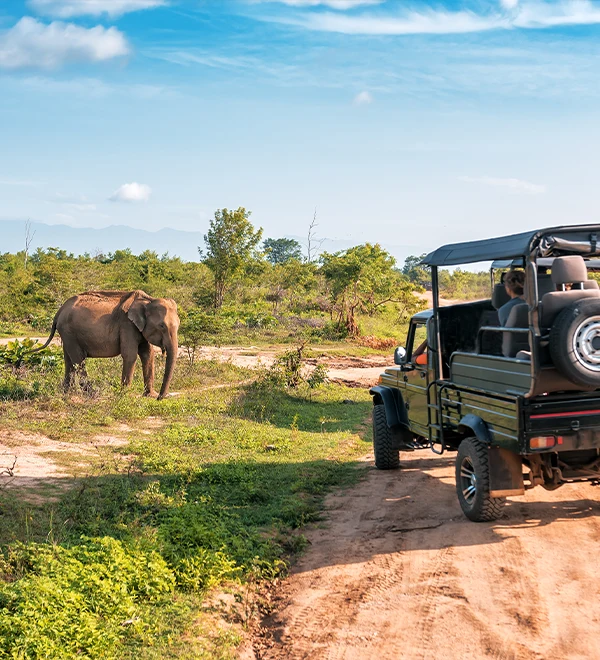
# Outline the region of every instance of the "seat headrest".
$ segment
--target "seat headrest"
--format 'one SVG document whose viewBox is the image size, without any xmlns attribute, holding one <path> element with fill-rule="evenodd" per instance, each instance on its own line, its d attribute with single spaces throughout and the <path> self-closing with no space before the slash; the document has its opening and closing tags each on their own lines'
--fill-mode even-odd
<svg viewBox="0 0 600 660">
<path fill-rule="evenodd" d="M 505 285 L 501 283 L 499 284 L 495 284 L 492 293 L 492 298 L 491 300 L 493 308 L 497 310 L 510 300 L 510 296 L 506 291 Z"/>
<path fill-rule="evenodd" d="M 584 260 L 581 256 L 575 255 L 565 256 L 555 258 L 552 264 L 551 272 L 552 280 L 555 285 L 560 285 L 579 282 L 585 282 L 588 278 L 586 265 Z"/>
</svg>

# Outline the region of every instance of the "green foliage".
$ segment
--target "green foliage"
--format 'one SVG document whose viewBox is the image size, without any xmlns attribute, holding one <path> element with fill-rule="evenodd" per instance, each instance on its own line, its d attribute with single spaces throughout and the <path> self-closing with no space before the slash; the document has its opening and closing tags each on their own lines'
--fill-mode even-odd
<svg viewBox="0 0 600 660">
<path fill-rule="evenodd" d="M 11 545 L 0 567 L 5 578 L 0 583 L 0 658 L 52 659 L 77 657 L 98 658 L 121 658 L 121 644 L 127 640 L 146 641 L 154 628 L 152 607 L 171 594 L 175 585 L 175 577 L 161 556 L 154 550 L 143 550 L 110 538 L 84 539 L 70 548 L 35 543 Z"/>
<path fill-rule="evenodd" d="M 0 346 L 0 365 L 9 365 L 17 369 L 23 366 L 43 365 L 48 366 L 54 365 L 57 360 L 57 356 L 46 349 L 44 351 L 32 352 L 35 348 L 39 346 L 38 342 L 28 338 L 21 340 L 17 339 L 10 341 L 4 346 Z"/>
<path fill-rule="evenodd" d="M 293 239 L 282 238 L 276 239 L 268 238 L 263 243 L 263 248 L 266 254 L 267 260 L 274 265 L 279 264 L 284 264 L 293 259 L 298 261 L 302 261 L 302 251 L 300 243 Z"/>
<path fill-rule="evenodd" d="M 356 317 L 358 311 L 374 314 L 379 307 L 389 302 L 399 303 L 408 309 L 420 304 L 413 295 L 415 286 L 409 282 L 395 269 L 395 259 L 377 244 L 373 245 L 368 243 L 335 254 L 323 253 L 321 257 L 323 275 L 328 283 L 334 310 L 337 316 L 336 322 L 341 327 L 345 327 L 349 335 L 354 337 L 360 333 Z"/>
<path fill-rule="evenodd" d="M 232 327 L 231 320 L 217 312 L 206 312 L 200 309 L 193 309 L 188 312 L 181 314 L 181 322 L 179 331 L 180 339 L 180 343 L 185 346 L 190 364 L 194 363 L 197 349 L 202 345 L 220 345 L 229 336 L 228 333 Z"/>
<path fill-rule="evenodd" d="M 411 255 L 407 257 L 401 270 L 402 274 L 404 275 L 413 283 L 423 286 L 431 280 L 430 272 L 428 268 L 420 265 L 421 261 L 425 258 L 426 254 L 425 253 L 418 256 Z"/>
<path fill-rule="evenodd" d="M 439 274 L 439 282 L 441 295 L 446 298 L 467 299 L 484 299 L 490 297 L 490 284 L 489 273 L 485 272 L 471 272 L 457 268 L 451 272 L 447 270 L 441 270 Z"/>
<path fill-rule="evenodd" d="M 290 388 L 296 388 L 302 384 L 306 384 L 313 389 L 322 385 L 327 381 L 327 368 L 322 364 L 317 364 L 309 373 L 307 366 L 305 355 L 306 344 L 302 343 L 301 345 L 294 349 L 286 351 L 282 354 L 277 356 L 272 366 L 264 375 L 266 381 L 278 384 Z"/>
<path fill-rule="evenodd" d="M 262 228 L 255 230 L 249 219 L 250 212 L 241 207 L 234 211 L 226 209 L 217 210 L 210 224 L 208 232 L 204 237 L 206 252 L 203 261 L 213 273 L 215 290 L 214 304 L 217 309 L 222 306 L 226 288 L 234 277 L 250 262 L 257 258 L 256 249 L 262 235 Z"/>
</svg>

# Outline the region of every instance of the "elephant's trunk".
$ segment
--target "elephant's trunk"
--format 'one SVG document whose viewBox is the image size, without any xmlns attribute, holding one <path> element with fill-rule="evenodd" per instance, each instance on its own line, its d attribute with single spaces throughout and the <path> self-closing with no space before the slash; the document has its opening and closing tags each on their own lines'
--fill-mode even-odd
<svg viewBox="0 0 600 660">
<path fill-rule="evenodd" d="M 160 393 L 158 399 L 161 400 L 167 395 L 172 378 L 178 353 L 178 340 L 176 335 L 170 339 L 170 344 L 166 346 L 166 351 L 167 355 L 164 376 Z"/>
</svg>

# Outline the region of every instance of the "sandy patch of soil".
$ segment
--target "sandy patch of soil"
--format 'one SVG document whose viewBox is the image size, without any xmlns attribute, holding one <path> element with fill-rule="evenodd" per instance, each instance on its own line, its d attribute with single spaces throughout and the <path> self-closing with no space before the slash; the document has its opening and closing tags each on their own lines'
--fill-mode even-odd
<svg viewBox="0 0 600 660">
<path fill-rule="evenodd" d="M 600 586 L 597 579 L 598 543 L 600 539 L 600 491 L 590 484 L 568 485 L 552 492 L 538 488 L 508 502 L 502 519 L 493 523 L 474 524 L 463 518 L 455 493 L 453 456 L 441 457 L 423 451 L 402 455 L 403 467 L 399 472 L 369 469 L 365 481 L 356 487 L 328 498 L 329 521 L 307 532 L 310 547 L 275 594 L 275 613 L 263 621 L 263 633 L 254 640 L 254 657 L 263 660 L 368 660 L 481 660 L 486 657 L 502 660 L 594 659 L 598 657 L 597 634 L 600 623 Z"/>
<path fill-rule="evenodd" d="M 481 299 L 474 300 L 456 299 L 448 299 L 440 298 L 440 307 L 449 306 L 457 304 L 463 304 L 469 302 L 474 302 Z M 424 291 L 426 292 L 415 293 L 414 295 L 419 298 L 425 301 L 430 309 L 433 307 L 433 299 L 431 291 Z"/>
<path fill-rule="evenodd" d="M 307 365 L 323 364 L 327 369 L 329 379 L 336 382 L 367 387 L 376 383 L 380 374 L 385 366 L 392 364 L 393 360 L 391 354 L 389 358 L 385 356 L 355 357 L 324 356 L 317 360 L 310 358 L 305 361 Z M 281 353 L 281 349 L 276 351 L 263 350 L 256 347 L 226 346 L 222 347 L 202 347 L 198 352 L 198 358 L 227 362 L 244 368 L 255 369 L 262 367 L 270 367 L 274 362 L 277 354 Z"/>
<path fill-rule="evenodd" d="M 76 443 L 56 441 L 38 433 L 2 430 L 0 434 L 0 488 L 30 491 L 48 486 L 54 486 L 60 490 L 68 487 L 74 475 L 73 468 L 84 468 L 91 464 L 92 459 L 97 459 L 106 448 L 125 446 L 129 441 L 121 435 L 99 434 L 91 437 L 88 442 Z M 124 424 L 119 424 L 115 430 L 119 432 L 128 432 L 133 429 Z M 38 497 L 32 492 L 31 497 L 42 500 L 52 499 L 51 495 Z M 67 460 L 60 460 L 59 455 L 63 455 Z"/>
</svg>

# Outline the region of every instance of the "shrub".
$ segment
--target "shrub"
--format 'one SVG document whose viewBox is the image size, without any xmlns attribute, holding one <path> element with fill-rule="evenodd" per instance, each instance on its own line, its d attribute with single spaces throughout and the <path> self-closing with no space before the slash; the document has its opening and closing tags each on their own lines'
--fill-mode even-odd
<svg viewBox="0 0 600 660">
<path fill-rule="evenodd" d="M 277 356 L 274 363 L 266 374 L 266 380 L 286 387 L 295 388 L 304 383 L 308 384 L 309 387 L 314 388 L 318 387 L 326 382 L 327 378 L 327 370 L 324 365 L 318 364 L 308 375 L 305 360 L 304 353 L 306 345 L 303 343 L 295 349 L 292 349 Z"/>
<path fill-rule="evenodd" d="M 0 658 L 47 659 L 73 657 L 120 658 L 122 641 L 147 635 L 154 626 L 149 607 L 171 593 L 175 584 L 175 576 L 158 553 L 127 546 L 112 538 L 82 538 L 80 544 L 70 548 L 40 544 L 12 544 L 6 558 L 0 562 L 0 569 L 6 580 L 0 583 Z"/>
<path fill-rule="evenodd" d="M 16 369 L 24 366 L 45 365 L 50 366 L 56 363 L 56 356 L 46 349 L 44 351 L 32 352 L 38 345 L 38 341 L 26 338 L 21 341 L 18 339 L 8 342 L 6 346 L 0 348 L 0 364 L 9 365 Z"/>
</svg>

